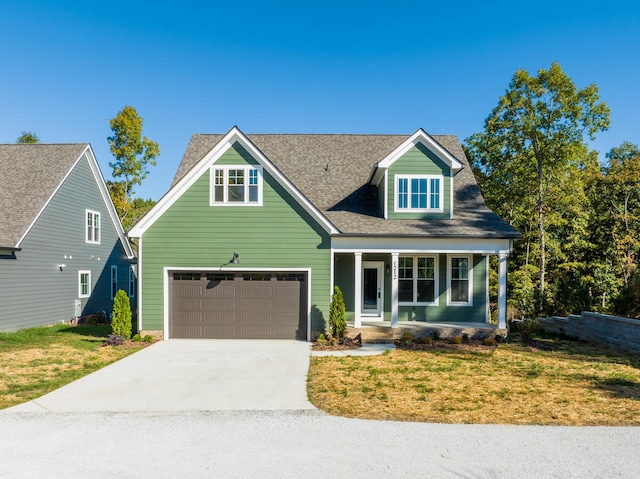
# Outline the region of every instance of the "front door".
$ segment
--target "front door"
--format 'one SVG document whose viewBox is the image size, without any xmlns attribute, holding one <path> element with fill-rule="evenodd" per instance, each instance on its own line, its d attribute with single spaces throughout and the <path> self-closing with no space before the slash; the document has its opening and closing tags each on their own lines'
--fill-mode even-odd
<svg viewBox="0 0 640 479">
<path fill-rule="evenodd" d="M 384 262 L 363 262 L 362 285 L 362 315 L 382 319 L 383 303 L 383 276 Z"/>
</svg>

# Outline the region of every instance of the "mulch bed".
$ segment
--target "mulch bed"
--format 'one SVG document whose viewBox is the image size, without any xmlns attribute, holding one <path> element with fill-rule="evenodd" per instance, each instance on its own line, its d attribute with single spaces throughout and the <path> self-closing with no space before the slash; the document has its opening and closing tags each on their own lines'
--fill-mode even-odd
<svg viewBox="0 0 640 479">
<path fill-rule="evenodd" d="M 343 337 L 338 340 L 336 345 L 331 341 L 320 342 L 316 341 L 312 343 L 312 350 L 317 351 L 331 351 L 350 350 L 357 349 L 362 347 L 362 342 L 360 333 L 358 335 L 352 338 L 347 337 Z"/>
</svg>

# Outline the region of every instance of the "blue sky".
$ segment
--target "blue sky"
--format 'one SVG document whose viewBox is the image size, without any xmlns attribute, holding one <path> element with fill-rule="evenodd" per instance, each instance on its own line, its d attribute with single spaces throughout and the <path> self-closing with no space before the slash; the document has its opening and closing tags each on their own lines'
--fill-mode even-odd
<svg viewBox="0 0 640 479">
<path fill-rule="evenodd" d="M 603 155 L 623 141 L 640 142 L 640 6 L 634 1 L 590 2 L 586 1 L 490 2 L 375 1 L 271 2 L 158 1 L 144 2 L 114 0 L 109 2 L 4 0 L 0 8 L 0 49 L 3 67 L 0 73 L 0 143 L 14 143 L 21 131 L 35 131 L 44 143 L 91 142 L 106 179 L 110 179 L 109 120 L 125 105 L 133 105 L 144 119 L 144 134 L 161 144 L 158 162 L 137 192 L 138 197 L 159 199 L 167 190 L 192 133 L 226 133 L 234 124 L 247 133 L 413 133 L 420 127 L 432 134 L 456 134 L 462 140 L 480 130 L 517 69 L 523 68 L 533 74 L 557 60 L 579 88 L 595 82 L 604 101 L 612 108 L 611 127 L 590 145 Z"/>
</svg>

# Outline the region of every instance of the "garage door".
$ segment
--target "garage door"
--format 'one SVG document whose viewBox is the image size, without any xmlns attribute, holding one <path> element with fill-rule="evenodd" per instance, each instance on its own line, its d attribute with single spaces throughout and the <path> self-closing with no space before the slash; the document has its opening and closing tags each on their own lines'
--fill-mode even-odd
<svg viewBox="0 0 640 479">
<path fill-rule="evenodd" d="M 171 272 L 169 279 L 169 332 L 171 338 L 234 338 L 257 339 L 269 338 L 274 339 L 306 339 L 307 295 L 307 281 L 306 274 L 297 272 L 285 273 L 247 273 Z"/>
</svg>

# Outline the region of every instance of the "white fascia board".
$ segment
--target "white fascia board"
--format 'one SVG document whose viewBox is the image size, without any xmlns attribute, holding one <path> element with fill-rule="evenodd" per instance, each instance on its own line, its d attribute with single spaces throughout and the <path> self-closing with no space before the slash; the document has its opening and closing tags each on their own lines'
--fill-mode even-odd
<svg viewBox="0 0 640 479">
<path fill-rule="evenodd" d="M 395 252 L 408 254 L 443 253 L 459 253 L 492 255 L 493 254 L 504 254 L 510 252 L 511 243 L 509 239 L 499 238 L 479 238 L 445 237 L 430 238 L 426 237 L 353 237 L 337 236 L 332 238 L 331 248 L 337 253 L 391 253 Z"/>
<path fill-rule="evenodd" d="M 374 185 L 378 183 L 382 174 L 397 160 L 410 150 L 416 144 L 421 143 L 435 154 L 453 170 L 460 170 L 464 165 L 452 155 L 435 140 L 422 129 L 418 129 L 415 133 L 381 161 L 377 164 L 369 182 Z"/>
<path fill-rule="evenodd" d="M 236 142 L 240 143 L 258 162 L 267 171 L 298 201 L 300 205 L 320 223 L 329 234 L 336 234 L 340 232 L 290 183 L 238 128 L 234 126 L 183 178 L 161 199 L 129 233 L 129 237 L 141 237 L 144 232 L 176 202 L 193 184 L 198 179 Z"/>
<path fill-rule="evenodd" d="M 103 176 L 96 159 L 90 144 L 89 144 L 83 153 L 87 158 L 90 167 L 112 222 L 117 232 L 120 241 L 128 258 L 130 259 L 134 258 L 134 254 L 125 233 L 112 200 L 109 193 Z"/>
</svg>

